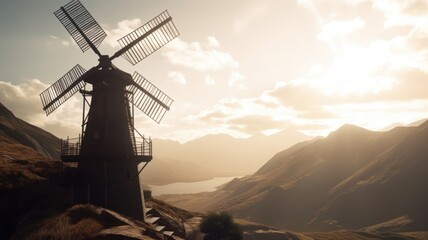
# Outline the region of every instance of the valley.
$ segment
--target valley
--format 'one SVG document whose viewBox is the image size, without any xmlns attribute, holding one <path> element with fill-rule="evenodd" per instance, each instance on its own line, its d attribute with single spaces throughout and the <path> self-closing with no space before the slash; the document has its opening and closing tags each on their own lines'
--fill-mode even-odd
<svg viewBox="0 0 428 240">
<path fill-rule="evenodd" d="M 227 210 L 239 217 L 277 227 L 300 231 L 330 231 L 342 229 L 366 229 L 388 231 L 404 230 L 409 231 L 427 229 L 428 217 L 425 204 L 428 200 L 428 189 L 426 185 L 428 173 L 427 150 L 425 144 L 428 140 L 428 121 L 416 127 L 398 127 L 386 132 L 374 132 L 356 126 L 346 125 L 331 133 L 328 137 L 300 143 L 277 154 L 254 174 L 240 179 L 234 179 L 215 192 L 181 195 L 160 196 L 160 198 L 174 205 L 195 211 L 220 210 Z"/>
</svg>

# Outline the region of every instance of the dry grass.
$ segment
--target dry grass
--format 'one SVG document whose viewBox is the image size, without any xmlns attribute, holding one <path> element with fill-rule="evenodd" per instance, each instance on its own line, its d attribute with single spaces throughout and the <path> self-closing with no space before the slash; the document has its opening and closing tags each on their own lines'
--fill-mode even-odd
<svg viewBox="0 0 428 240">
<path fill-rule="evenodd" d="M 8 239 L 15 231 L 19 223 L 22 222 L 22 218 L 32 212 L 46 211 L 48 209 L 64 209 L 69 202 L 68 195 L 60 186 L 61 180 L 61 169 L 60 162 L 45 157 L 31 148 L 20 144 L 14 143 L 5 139 L 0 135 L 0 208 L 1 215 L 0 222 L 0 239 Z"/>
<path fill-rule="evenodd" d="M 35 161 L 48 159 L 36 151 L 32 148 L 25 146 L 21 144 L 14 143 L 12 142 L 7 139 L 1 138 L 0 152 L 3 157 L 8 158 L 19 159 Z"/>
<path fill-rule="evenodd" d="M 402 235 L 411 237 L 415 239 L 428 239 L 428 232 L 404 232 L 406 233 L 401 233 Z"/>
<path fill-rule="evenodd" d="M 12 239 L 42 240 L 48 239 L 55 240 L 71 240 L 90 239 L 95 237 L 105 226 L 102 220 L 94 207 L 89 205 L 76 205 L 63 213 L 46 219 L 40 222 L 33 224 L 31 224 L 22 229 L 15 234 Z"/>
<path fill-rule="evenodd" d="M 60 166 L 60 162 L 45 157 L 40 154 L 31 148 L 18 144 L 16 144 L 5 141 L 0 146 L 0 190 L 5 190 L 14 189 L 39 180 L 50 178 L 59 174 Z"/>
<path fill-rule="evenodd" d="M 100 231 L 103 227 L 100 223 L 92 219 L 84 219 L 80 221 L 75 224 L 71 224 L 68 219 L 61 218 L 44 226 L 36 232 L 32 234 L 25 239 L 30 240 L 41 240 L 50 239 L 67 240 L 71 240 L 86 239 L 91 238 Z"/>
</svg>

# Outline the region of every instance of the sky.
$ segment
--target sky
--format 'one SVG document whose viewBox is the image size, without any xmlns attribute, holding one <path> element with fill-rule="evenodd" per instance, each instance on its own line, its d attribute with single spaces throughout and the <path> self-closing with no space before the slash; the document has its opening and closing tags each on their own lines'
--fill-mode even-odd
<svg viewBox="0 0 428 240">
<path fill-rule="evenodd" d="M 428 117 L 428 0 L 389 1 L 385 0 L 241 0 L 237 1 L 163 0 L 80 0 L 108 35 L 99 48 L 102 54 L 113 55 L 119 48 L 117 40 L 167 9 L 180 33 L 178 37 L 138 64 L 133 66 L 121 58 L 114 60 L 115 65 L 131 74 L 136 70 L 175 100 L 170 109 L 159 125 L 137 110 L 135 124 L 138 131 L 154 138 L 172 139 L 184 142 L 209 134 L 225 133 L 237 137 L 247 137 L 257 134 L 272 134 L 285 129 L 294 129 L 311 136 L 323 136 L 345 124 L 353 124 L 372 130 L 380 130 L 394 123 L 406 124 Z M 13 111 L 15 115 L 62 138 L 79 135 L 82 115 L 82 100 L 78 93 L 48 116 L 43 112 L 39 94 L 78 63 L 87 70 L 99 63 L 97 57 L 92 51 L 82 52 L 52 12 L 69 2 L 65 0 L 50 1 L 0 0 L 0 50 L 2 58 L 0 68 L 0 102 Z"/>
</svg>

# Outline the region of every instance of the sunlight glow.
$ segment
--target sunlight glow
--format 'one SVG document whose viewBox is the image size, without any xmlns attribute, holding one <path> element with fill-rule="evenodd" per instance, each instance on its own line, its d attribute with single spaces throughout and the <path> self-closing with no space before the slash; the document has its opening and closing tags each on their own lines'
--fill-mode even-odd
<svg viewBox="0 0 428 240">
<path fill-rule="evenodd" d="M 380 48 L 363 48 L 353 45 L 347 45 L 342 52 L 337 55 L 326 71 L 322 71 L 318 65 L 311 72 L 320 73 L 309 80 L 309 85 L 322 90 L 327 95 L 338 95 L 343 96 L 351 94 L 358 94 L 363 95 L 369 93 L 375 94 L 391 88 L 394 82 L 394 78 L 390 78 L 378 74 L 386 65 L 388 54 Z"/>
</svg>

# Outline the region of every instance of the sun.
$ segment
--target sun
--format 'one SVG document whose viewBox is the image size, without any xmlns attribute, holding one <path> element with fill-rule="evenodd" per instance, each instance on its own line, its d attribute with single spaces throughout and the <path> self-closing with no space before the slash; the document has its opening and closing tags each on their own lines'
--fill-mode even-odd
<svg viewBox="0 0 428 240">
<path fill-rule="evenodd" d="M 345 45 L 341 51 L 337 53 L 335 57 L 326 69 L 319 66 L 317 67 L 316 74 L 310 79 L 310 85 L 319 89 L 325 94 L 330 96 L 332 95 L 345 96 L 353 94 L 361 95 L 370 94 L 376 94 L 384 90 L 388 90 L 393 86 L 394 80 L 393 78 L 383 74 L 388 66 L 388 54 L 381 49 L 374 47 L 365 48 L 352 45 Z"/>
</svg>

